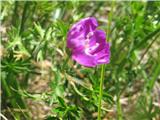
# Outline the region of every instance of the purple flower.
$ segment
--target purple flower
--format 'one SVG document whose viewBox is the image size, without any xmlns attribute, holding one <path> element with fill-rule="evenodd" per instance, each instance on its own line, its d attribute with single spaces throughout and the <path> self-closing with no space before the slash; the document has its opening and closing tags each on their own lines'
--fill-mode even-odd
<svg viewBox="0 0 160 120">
<path fill-rule="evenodd" d="M 67 47 L 71 49 L 72 53 L 72 58 L 77 62 L 82 65 L 89 67 L 95 67 L 96 65 L 103 64 L 108 64 L 110 60 L 110 47 L 109 43 L 106 42 L 106 36 L 105 32 L 101 30 L 97 30 L 98 24 L 95 18 L 93 17 L 88 17 L 90 18 L 85 18 L 81 20 L 72 26 L 68 33 L 67 38 Z"/>
</svg>

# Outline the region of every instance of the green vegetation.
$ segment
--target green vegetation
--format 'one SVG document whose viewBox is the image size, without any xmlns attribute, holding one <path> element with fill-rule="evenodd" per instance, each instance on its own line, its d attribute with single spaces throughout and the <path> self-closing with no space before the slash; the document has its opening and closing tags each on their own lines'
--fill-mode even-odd
<svg viewBox="0 0 160 120">
<path fill-rule="evenodd" d="M 126 2 L 106 1 L 72 1 L 63 1 L 59 2 L 53 1 L 1 1 L 1 13 L 0 17 L 1 23 L 0 29 L 1 33 L 1 44 L 0 48 L 1 66 L 1 116 L 5 117 L 9 120 L 92 120 L 96 120 L 98 115 L 100 80 L 101 75 L 104 71 L 103 88 L 102 104 L 100 113 L 103 120 L 160 120 L 160 2 L 143 1 L 139 2 L 131 1 Z M 111 45 L 111 57 L 110 64 L 103 66 L 102 71 L 100 66 L 93 68 L 87 68 L 78 64 L 71 59 L 70 51 L 66 46 L 66 39 L 67 33 L 72 24 L 79 20 L 89 16 L 93 16 L 97 18 L 101 29 L 105 30 L 107 34 L 107 40 Z"/>
</svg>

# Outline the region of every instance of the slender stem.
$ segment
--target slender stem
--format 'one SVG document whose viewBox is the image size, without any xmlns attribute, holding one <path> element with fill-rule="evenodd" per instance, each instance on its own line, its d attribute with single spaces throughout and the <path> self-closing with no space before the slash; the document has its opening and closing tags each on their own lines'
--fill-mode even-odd
<svg viewBox="0 0 160 120">
<path fill-rule="evenodd" d="M 29 4 L 27 1 L 26 1 L 24 5 L 24 7 L 21 20 L 20 31 L 20 35 L 22 33 L 24 29 L 24 25 L 26 20 L 26 15 Z"/>
<path fill-rule="evenodd" d="M 110 37 L 109 34 L 110 36 L 111 27 L 111 23 L 113 15 L 113 10 L 115 3 L 116 2 L 112 1 L 111 6 L 111 10 L 108 17 L 108 21 L 107 32 L 107 40 L 108 42 Z"/>
<path fill-rule="evenodd" d="M 118 116 L 118 120 L 123 120 L 122 115 L 122 110 L 120 102 L 120 96 L 118 94 L 117 99 L 117 108 Z"/>
<path fill-rule="evenodd" d="M 116 90 L 117 88 L 116 93 L 116 98 L 117 96 L 116 102 L 117 116 L 117 120 L 123 120 L 122 107 L 121 108 L 120 97 L 121 93 L 120 88 L 120 83 L 118 77 L 116 80 Z M 118 76 L 118 73 L 117 74 Z"/>
<path fill-rule="evenodd" d="M 102 64 L 101 69 L 100 85 L 99 92 L 99 99 L 98 104 L 99 102 L 98 107 L 98 120 L 101 120 L 101 108 L 103 93 L 103 85 L 105 70 L 105 64 Z M 111 5 L 111 11 L 109 15 L 108 25 L 107 30 L 107 37 L 106 35 L 108 42 L 109 40 L 110 29 L 112 17 L 113 13 L 113 9 L 114 5 L 115 2 L 113 1 Z"/>
<path fill-rule="evenodd" d="M 99 95 L 99 99 L 98 112 L 98 120 L 101 120 L 101 107 L 103 94 L 103 87 L 104 75 L 105 65 L 104 63 L 101 67 L 101 73 L 100 82 Z"/>
<path fill-rule="evenodd" d="M 2 76 L 2 88 L 5 94 L 5 97 L 9 98 L 12 97 L 12 93 L 13 94 L 7 82 L 7 81 L 11 75 L 9 73 L 7 78 L 3 78 Z M 12 107 L 16 107 L 16 100 L 14 99 L 12 99 L 10 100 Z M 20 115 L 17 113 L 15 113 L 14 116 L 15 116 L 17 120 L 20 120 Z M 13 78 L 12 81 L 14 80 Z"/>
<path fill-rule="evenodd" d="M 160 35 L 159 33 L 156 37 L 155 35 L 155 37 L 146 49 L 142 56 L 141 57 L 138 63 L 138 66 L 140 64 L 144 57 L 147 53 L 153 44 L 157 39 Z"/>
<path fill-rule="evenodd" d="M 18 9 L 18 4 L 19 6 L 18 1 L 15 1 L 14 8 L 14 12 L 12 16 L 12 25 L 16 27 L 17 25 L 17 18 L 19 18 L 17 11 Z"/>
</svg>

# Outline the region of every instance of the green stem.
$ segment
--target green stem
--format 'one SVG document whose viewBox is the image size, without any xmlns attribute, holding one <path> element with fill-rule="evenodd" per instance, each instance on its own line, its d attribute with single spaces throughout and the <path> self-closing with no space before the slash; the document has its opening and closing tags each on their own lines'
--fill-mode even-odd
<svg viewBox="0 0 160 120">
<path fill-rule="evenodd" d="M 104 63 L 101 67 L 101 72 L 100 83 L 99 94 L 99 98 L 98 111 L 98 120 L 101 120 L 101 107 L 103 94 L 103 88 L 104 74 L 105 67 Z"/>
<path fill-rule="evenodd" d="M 19 5 L 18 1 L 15 1 L 14 8 L 14 12 L 12 16 L 12 25 L 16 27 L 17 25 L 17 18 L 19 18 L 17 11 L 18 9 L 18 5 Z"/>
<path fill-rule="evenodd" d="M 105 69 L 105 65 L 104 63 L 101 67 L 101 73 L 100 82 L 99 95 L 99 99 L 98 104 L 99 102 L 98 107 L 98 120 L 101 120 L 101 108 L 103 93 L 103 85 L 104 77 Z M 111 13 L 109 15 L 109 21 L 107 29 L 107 40 L 109 41 L 110 28 L 112 19 L 114 4 L 116 3 L 113 1 L 111 5 Z"/>
<path fill-rule="evenodd" d="M 28 10 L 29 8 L 28 9 L 29 3 L 26 1 L 24 5 L 24 7 L 21 20 L 20 31 L 20 35 L 24 30 L 24 26 L 26 19 L 27 8 Z"/>
<path fill-rule="evenodd" d="M 111 10 L 108 17 L 108 21 L 107 32 L 107 41 L 109 41 L 109 36 L 110 38 L 109 34 L 110 36 L 111 27 L 111 23 L 113 15 L 113 10 L 115 3 L 116 2 L 112 1 L 111 6 Z"/>
<path fill-rule="evenodd" d="M 120 89 L 120 83 L 118 77 L 116 80 L 116 90 L 117 88 L 116 93 L 116 97 L 117 97 L 116 101 L 117 115 L 117 120 L 123 120 L 122 109 L 120 101 L 121 90 Z M 117 74 L 118 76 L 118 73 Z"/>
<path fill-rule="evenodd" d="M 148 88 L 149 86 L 149 92 L 148 90 L 149 94 L 150 94 L 153 88 L 156 81 L 157 80 L 160 73 L 160 62 L 158 62 L 154 69 L 154 71 L 153 71 L 151 80 L 149 80 L 148 84 L 149 84 Z M 157 60 L 160 61 L 160 59 Z"/>
<path fill-rule="evenodd" d="M 120 95 L 118 95 L 117 98 L 117 108 L 118 116 L 118 120 L 123 120 L 122 115 L 122 110 L 120 102 Z"/>
<path fill-rule="evenodd" d="M 152 41 L 146 49 L 144 53 L 141 57 L 138 63 L 138 66 L 140 64 L 144 57 L 147 53 L 153 44 L 157 39 L 160 35 L 159 33 Z"/>
<path fill-rule="evenodd" d="M 8 98 L 8 99 L 14 96 L 12 96 L 12 92 L 10 88 L 10 87 L 7 82 L 7 78 L 3 78 L 4 77 L 3 75 L 1 82 L 2 86 L 2 89 L 5 94 L 2 94 L 2 98 L 5 97 L 3 98 Z M 17 103 L 15 99 L 11 99 L 10 102 L 10 104 L 13 106 L 11 107 L 16 107 L 17 105 Z M 18 120 L 20 120 L 20 115 L 17 113 L 16 113 L 12 116 L 14 117 Z M 9 76 L 9 75 L 8 74 L 8 76 Z"/>
</svg>

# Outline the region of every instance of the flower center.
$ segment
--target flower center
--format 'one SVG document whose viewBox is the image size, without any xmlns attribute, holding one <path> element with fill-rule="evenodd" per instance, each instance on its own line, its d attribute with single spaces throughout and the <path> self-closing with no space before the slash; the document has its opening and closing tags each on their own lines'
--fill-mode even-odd
<svg viewBox="0 0 160 120">
<path fill-rule="evenodd" d="M 84 42 L 85 46 L 84 44 L 85 48 L 86 49 L 90 47 L 89 43 L 91 39 L 92 35 L 93 37 L 93 32 L 89 32 L 86 36 L 85 43 Z"/>
<path fill-rule="evenodd" d="M 89 32 L 86 36 L 87 39 L 90 39 L 93 35 L 94 33 L 93 32 Z"/>
<path fill-rule="evenodd" d="M 85 48 L 84 46 L 85 52 L 86 54 L 90 56 L 92 56 L 92 52 L 93 52 L 98 48 L 99 44 L 100 43 L 95 43 L 94 45 L 90 45 L 91 37 L 92 37 L 94 33 L 93 32 L 89 32 L 86 36 L 85 43 Z M 96 55 L 95 53 L 94 55 Z"/>
</svg>

